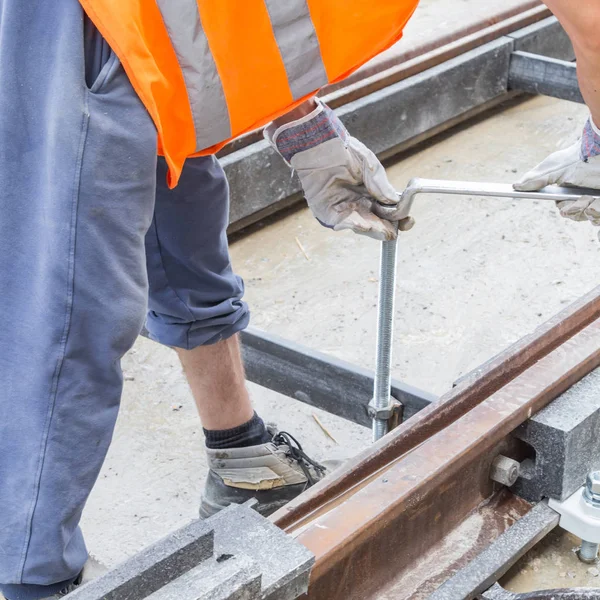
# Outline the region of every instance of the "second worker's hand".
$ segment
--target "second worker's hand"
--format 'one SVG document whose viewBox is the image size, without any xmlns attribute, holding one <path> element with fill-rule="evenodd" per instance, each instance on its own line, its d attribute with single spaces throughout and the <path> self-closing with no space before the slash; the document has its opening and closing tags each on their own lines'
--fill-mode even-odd
<svg viewBox="0 0 600 600">
<path fill-rule="evenodd" d="M 272 124 L 265 129 L 265 137 L 290 166 L 298 173 L 308 205 L 321 224 L 336 231 L 349 229 L 355 232 L 382 241 L 395 239 L 398 231 L 407 231 L 415 223 L 388 179 L 384 168 L 373 152 L 358 140 L 350 135 L 331 109 L 317 100 L 309 113 L 297 119 L 280 124 Z"/>
<path fill-rule="evenodd" d="M 586 124 L 581 139 L 568 148 L 554 153 L 525 175 L 514 187 L 517 191 L 535 191 L 550 185 L 557 185 L 567 187 L 581 187 L 600 191 L 600 133 L 590 119 Z M 596 226 L 600 226 L 600 200 L 588 196 L 584 196 L 576 201 L 564 201 L 556 203 L 563 217 L 576 221 L 589 221 Z"/>
</svg>

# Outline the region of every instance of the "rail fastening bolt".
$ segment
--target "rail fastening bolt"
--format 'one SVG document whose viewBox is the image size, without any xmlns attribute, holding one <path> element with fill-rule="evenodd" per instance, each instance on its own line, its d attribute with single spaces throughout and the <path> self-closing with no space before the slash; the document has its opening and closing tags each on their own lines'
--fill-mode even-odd
<svg viewBox="0 0 600 600">
<path fill-rule="evenodd" d="M 600 471 L 590 472 L 587 478 L 586 485 L 583 494 L 583 500 L 591 507 L 597 510 L 600 519 Z M 600 546 L 598 543 L 582 540 L 582 546 L 578 552 L 578 556 L 581 561 L 587 564 L 594 564 L 598 562 L 598 557 Z"/>
<path fill-rule="evenodd" d="M 498 455 L 492 463 L 490 470 L 490 478 L 494 481 L 511 488 L 516 482 L 520 474 L 520 463 L 517 461 L 502 455 Z"/>
<path fill-rule="evenodd" d="M 396 264 L 397 240 L 382 241 L 381 250 L 379 294 L 377 332 L 376 365 L 374 384 L 374 395 L 373 402 L 376 408 L 385 408 L 390 404 L 392 347 L 394 318 L 396 275 Z M 373 419 L 373 441 L 377 441 L 388 432 L 388 421 L 380 419 Z"/>
<path fill-rule="evenodd" d="M 580 561 L 587 564 L 596 564 L 598 561 L 599 545 L 591 542 L 583 541 L 582 540 L 582 544 L 577 554 Z"/>
</svg>

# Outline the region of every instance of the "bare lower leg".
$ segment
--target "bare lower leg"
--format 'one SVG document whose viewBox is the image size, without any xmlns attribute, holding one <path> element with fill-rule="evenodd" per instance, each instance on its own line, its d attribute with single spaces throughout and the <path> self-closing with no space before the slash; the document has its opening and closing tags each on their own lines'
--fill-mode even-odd
<svg viewBox="0 0 600 600">
<path fill-rule="evenodd" d="M 545 4 L 549 7 L 559 20 L 571 39 L 576 53 L 578 74 L 579 81 L 582 94 L 590 111 L 595 124 L 600 127 L 600 0 L 544 0 Z"/>
<path fill-rule="evenodd" d="M 254 413 L 245 384 L 244 370 L 241 358 L 238 336 L 234 336 L 228 339 L 209 346 L 201 346 L 191 350 L 176 349 L 182 364 L 199 412 L 203 427 L 210 430 L 222 430 L 234 428 L 247 422 L 252 418 Z"/>
</svg>

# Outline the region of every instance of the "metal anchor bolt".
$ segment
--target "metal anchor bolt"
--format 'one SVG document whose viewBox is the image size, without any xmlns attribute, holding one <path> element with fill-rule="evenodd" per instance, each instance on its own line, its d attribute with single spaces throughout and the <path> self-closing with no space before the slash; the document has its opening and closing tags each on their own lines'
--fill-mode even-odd
<svg viewBox="0 0 600 600">
<path fill-rule="evenodd" d="M 397 240 L 382 242 L 381 247 L 380 281 L 379 292 L 376 363 L 374 387 L 374 394 L 372 406 L 375 411 L 392 408 L 393 404 L 390 393 L 391 383 L 391 361 L 395 296 Z M 388 419 L 375 417 L 373 421 L 373 440 L 376 441 L 385 435 L 388 431 Z"/>
<path fill-rule="evenodd" d="M 520 463 L 503 455 L 499 455 L 493 460 L 490 470 L 490 478 L 494 481 L 508 487 L 512 487 L 518 479 L 520 474 Z"/>
<path fill-rule="evenodd" d="M 583 495 L 583 500 L 591 507 L 597 510 L 600 518 L 600 471 L 595 471 L 588 475 L 585 488 Z M 598 562 L 598 557 L 600 546 L 599 544 L 582 540 L 582 546 L 578 552 L 578 556 L 581 561 L 587 564 L 594 564 Z"/>
</svg>

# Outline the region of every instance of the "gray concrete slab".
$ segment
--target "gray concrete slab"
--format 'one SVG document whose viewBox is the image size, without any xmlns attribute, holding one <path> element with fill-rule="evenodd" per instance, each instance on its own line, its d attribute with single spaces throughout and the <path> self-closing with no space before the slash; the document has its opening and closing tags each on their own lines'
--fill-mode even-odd
<svg viewBox="0 0 600 600">
<path fill-rule="evenodd" d="M 202 600 L 293 600 L 306 592 L 314 557 L 312 553 L 253 509 L 254 500 L 242 506 L 232 505 L 210 518 L 202 521 L 198 520 L 168 535 L 111 570 L 77 589 L 71 594 L 74 600 Z"/>
<path fill-rule="evenodd" d="M 258 564 L 247 556 L 234 556 L 224 561 L 210 560 L 205 562 L 186 573 L 181 577 L 149 596 L 147 600 L 259 600 L 261 596 L 261 573 Z"/>
<path fill-rule="evenodd" d="M 209 560 L 194 568 L 148 597 L 149 600 L 259 600 L 261 596 L 261 575 L 259 566 L 251 559 L 246 556 L 234 556 L 225 561 Z"/>
<path fill-rule="evenodd" d="M 262 575 L 262 591 L 264 600 L 284 600 L 296 598 L 307 589 L 309 577 L 314 560 L 312 553 L 263 517 L 254 511 L 246 511 L 238 513 L 236 529 L 232 528 L 230 508 L 210 518 L 211 526 L 215 533 L 215 554 L 223 556 L 232 555 L 245 555 L 257 564 Z"/>
<path fill-rule="evenodd" d="M 71 593 L 72 600 L 143 600 L 170 582 L 178 578 L 213 556 L 214 550 L 214 533 L 208 522 L 195 521 L 151 545 L 112 570 Z"/>
<path fill-rule="evenodd" d="M 499 14 L 515 10 L 526 3 L 522 0 L 506 0 L 500 3 L 483 0 L 476 2 L 469 0 L 452 1 L 444 0 L 421 0 L 413 16 L 405 28 L 403 38 L 389 49 L 373 59 L 358 71 L 349 81 L 354 81 L 397 63 L 400 57 L 418 55 L 434 46 L 441 39 L 454 39 L 460 32 L 471 31 L 476 24 L 483 21 L 496 19 Z"/>
<path fill-rule="evenodd" d="M 531 52 L 554 58 L 565 60 L 575 60 L 575 56 L 573 48 L 569 38 L 560 24 L 553 16 L 516 31 L 506 35 L 514 40 L 514 47 L 515 51 Z"/>
<path fill-rule="evenodd" d="M 600 468 L 600 437 L 597 433 L 600 429 L 600 370 L 595 370 L 567 391 L 551 404 L 515 431 L 514 435 L 534 448 L 536 458 L 527 460 L 522 469 L 522 475 L 513 488 L 514 492 L 528 500 L 535 502 L 546 496 L 563 502 L 583 485 L 589 472 Z"/>
<path fill-rule="evenodd" d="M 511 566 L 548 533 L 558 525 L 560 516 L 544 503 L 540 503 L 508 529 L 485 550 L 471 561 L 468 565 L 456 573 L 430 596 L 427 600 L 472 600 L 492 586 L 503 575 L 508 571 Z"/>
</svg>

